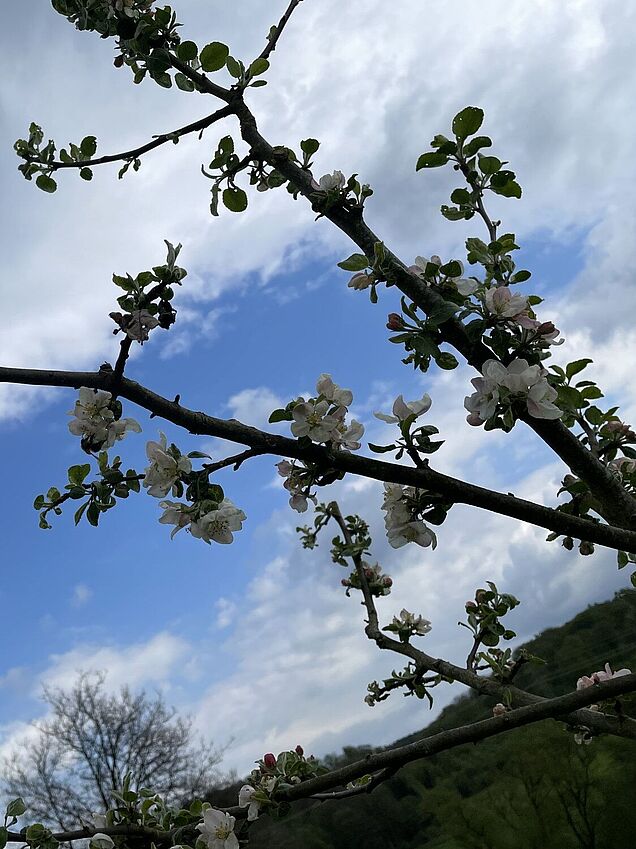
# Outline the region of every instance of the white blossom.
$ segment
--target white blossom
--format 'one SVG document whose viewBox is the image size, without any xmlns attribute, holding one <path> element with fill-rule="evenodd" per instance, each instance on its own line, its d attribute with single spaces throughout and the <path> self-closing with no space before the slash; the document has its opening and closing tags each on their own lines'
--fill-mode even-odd
<svg viewBox="0 0 636 849">
<path fill-rule="evenodd" d="M 98 812 L 91 813 L 91 818 L 94 828 L 106 828 L 108 824 L 107 817 L 106 815 Z"/>
<path fill-rule="evenodd" d="M 90 838 L 89 845 L 90 849 L 113 849 L 114 845 L 115 845 L 113 839 L 108 835 L 101 833 L 96 833 Z"/>
<path fill-rule="evenodd" d="M 172 451 L 168 448 L 166 435 L 160 432 L 160 442 L 148 441 L 146 448 L 146 453 L 151 463 L 146 469 L 143 484 L 148 489 L 148 493 L 155 497 L 165 497 L 173 487 L 182 474 L 188 474 L 191 470 L 191 463 L 188 457 L 184 455 L 175 457 Z"/>
<path fill-rule="evenodd" d="M 209 849 L 239 849 L 239 842 L 234 832 L 235 818 L 228 813 L 213 808 L 205 809 L 203 816 L 203 822 L 195 826 L 201 833 L 201 838 Z"/>
<path fill-rule="evenodd" d="M 505 705 L 501 703 L 498 703 L 493 706 L 492 712 L 494 717 L 499 717 L 504 715 L 507 713 L 507 709 Z"/>
<path fill-rule="evenodd" d="M 291 425 L 292 434 L 297 437 L 308 436 L 313 442 L 325 442 L 330 439 L 334 430 L 338 425 L 342 417 L 338 411 L 328 414 L 331 405 L 327 400 L 319 401 L 312 401 L 302 402 L 295 405 L 292 412 L 294 420 Z"/>
<path fill-rule="evenodd" d="M 562 417 L 562 411 L 552 403 L 557 397 L 557 392 L 548 383 L 544 371 L 540 365 L 529 365 L 527 361 L 519 358 L 512 361 L 508 367 L 495 360 L 487 360 L 482 367 L 483 378 L 475 378 L 471 381 L 477 392 L 465 398 L 464 405 L 470 414 L 467 419 L 470 424 L 481 425 L 494 414 L 500 399 L 500 389 L 505 387 L 510 393 L 525 395 L 528 411 L 534 418 L 555 419 Z"/>
<path fill-rule="evenodd" d="M 239 791 L 238 802 L 239 807 L 244 808 L 248 807 L 247 818 L 248 821 L 253 821 L 257 819 L 261 805 L 261 803 L 253 798 L 256 792 L 255 788 L 250 785 L 243 785 Z"/>
<path fill-rule="evenodd" d="M 508 318 L 513 319 L 520 314 L 527 310 L 529 305 L 527 297 L 519 294 L 513 295 L 508 286 L 492 287 L 485 292 L 484 298 L 485 306 L 490 313 L 500 318 Z"/>
<path fill-rule="evenodd" d="M 413 415 L 417 417 L 427 412 L 433 402 L 426 392 L 420 400 L 416 400 L 405 402 L 401 394 L 395 399 L 392 410 L 393 416 L 379 412 L 374 412 L 374 416 L 383 421 L 391 424 L 400 422 Z"/>
<path fill-rule="evenodd" d="M 631 670 L 627 668 L 623 668 L 614 672 L 613 672 L 609 663 L 606 663 L 604 669 L 594 673 L 590 676 L 583 676 L 578 679 L 577 684 L 577 690 L 582 690 L 594 685 L 620 677 L 631 674 Z"/>
<path fill-rule="evenodd" d="M 200 538 L 209 544 L 213 541 L 222 544 L 230 544 L 233 540 L 233 533 L 242 529 L 242 523 L 247 518 L 243 511 L 236 507 L 229 499 L 225 498 L 217 508 L 201 516 L 190 524 L 190 533 L 196 538 Z"/>
<path fill-rule="evenodd" d="M 350 424 L 346 427 L 342 422 L 333 433 L 332 439 L 338 446 L 351 451 L 358 450 L 361 446 L 360 440 L 364 433 L 364 425 L 356 420 L 351 420 Z"/>
<path fill-rule="evenodd" d="M 399 617 L 394 616 L 392 624 L 398 628 L 403 629 L 407 629 L 418 635 L 423 636 L 430 632 L 432 626 L 431 622 L 420 615 L 416 616 L 403 608 L 400 613 Z"/>
<path fill-rule="evenodd" d="M 185 527 L 189 526 L 193 518 L 193 508 L 180 502 L 162 501 L 159 506 L 165 511 L 159 519 L 159 523 L 176 525 L 171 534 L 171 540 L 178 531 Z"/>
<path fill-rule="evenodd" d="M 132 311 L 128 319 L 125 330 L 126 335 L 131 339 L 141 342 L 148 340 L 150 331 L 160 325 L 159 321 L 146 309 Z"/>
<path fill-rule="evenodd" d="M 385 495 L 382 508 L 386 512 L 385 523 L 389 544 L 394 548 L 398 548 L 408 543 L 413 542 L 423 547 L 431 545 L 434 549 L 437 543 L 436 536 L 425 523 L 414 515 L 412 507 L 408 502 L 416 496 L 416 490 L 411 487 L 403 487 L 397 484 L 384 483 Z"/>
<path fill-rule="evenodd" d="M 441 257 L 434 255 L 430 259 L 420 256 L 416 256 L 414 263 L 414 265 L 409 267 L 409 270 L 420 276 L 424 276 L 427 264 L 431 263 L 438 266 L 442 265 Z"/>
<path fill-rule="evenodd" d="M 330 174 L 323 175 L 319 180 L 318 183 L 319 190 L 325 192 L 342 189 L 345 185 L 345 179 L 344 175 L 341 171 L 337 170 Z"/>
<path fill-rule="evenodd" d="M 323 373 L 319 378 L 316 385 L 316 389 L 319 395 L 323 395 L 328 401 L 337 406 L 349 407 L 354 399 L 351 390 L 341 388 L 333 382 L 331 375 Z"/>
<path fill-rule="evenodd" d="M 132 418 L 123 418 L 116 420 L 111 406 L 112 396 L 110 392 L 103 390 L 97 390 L 82 386 L 79 391 L 79 396 L 74 408 L 68 414 L 75 417 L 68 425 L 69 431 L 74 435 L 79 436 L 90 444 L 91 449 L 111 448 L 116 441 L 122 439 L 127 431 L 141 432 L 141 426 Z"/>
</svg>

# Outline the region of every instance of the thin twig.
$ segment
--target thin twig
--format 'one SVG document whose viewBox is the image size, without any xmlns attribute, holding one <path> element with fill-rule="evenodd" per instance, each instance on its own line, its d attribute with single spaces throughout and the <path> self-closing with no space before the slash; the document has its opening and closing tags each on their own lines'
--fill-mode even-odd
<svg viewBox="0 0 636 849">
<path fill-rule="evenodd" d="M 260 54 L 258 58 L 265 59 L 269 59 L 270 54 L 275 50 L 279 39 L 285 27 L 294 11 L 303 0 L 291 0 L 287 9 L 276 26 L 270 33 L 266 46 Z"/>
</svg>

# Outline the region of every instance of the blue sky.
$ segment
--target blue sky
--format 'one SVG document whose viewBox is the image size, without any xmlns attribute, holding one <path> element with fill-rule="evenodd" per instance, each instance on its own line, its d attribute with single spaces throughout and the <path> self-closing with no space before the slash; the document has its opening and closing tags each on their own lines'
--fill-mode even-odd
<svg viewBox="0 0 636 849">
<path fill-rule="evenodd" d="M 10 145 L 34 119 L 61 143 L 95 132 L 103 152 L 124 148 L 209 111 L 207 103 L 145 84 L 137 89 L 110 65 L 109 46 L 75 30 L 40 0 L 8 12 L 8 69 L 0 83 L 2 142 L 0 153 L 5 259 L 1 290 L 6 317 L 0 351 L 2 365 L 94 369 L 116 351 L 108 313 L 115 304 L 111 273 L 136 272 L 163 261 L 163 238 L 185 244 L 179 262 L 190 271 L 178 300 L 179 320 L 169 334 L 158 330 L 129 365 L 129 376 L 190 407 L 264 427 L 269 410 L 312 387 L 322 371 L 354 391 L 354 410 L 368 427 L 367 438 L 380 442 L 391 432 L 371 417 L 397 395 L 434 397 L 428 420 L 441 427 L 447 445 L 435 457 L 435 468 L 540 501 L 553 501 L 561 468 L 527 432 L 485 435 L 464 424 L 463 396 L 470 391 L 468 368 L 422 376 L 403 366 L 383 324 L 399 302 L 394 289 L 382 293 L 377 307 L 346 287 L 347 276 L 334 264 L 352 252 L 345 239 L 284 192 L 254 197 L 247 215 L 210 220 L 200 162 L 207 162 L 221 131 L 147 156 L 140 173 L 117 182 L 115 170 L 100 170 L 90 185 L 64 174 L 57 195 L 45 196 L 19 177 Z M 414 173 L 415 158 L 461 107 L 471 102 L 486 108 L 486 130 L 519 175 L 525 198 L 494 205 L 524 247 L 522 264 L 536 275 L 526 289 L 548 298 L 539 315 L 554 319 L 568 340 L 555 361 L 588 355 L 595 359 L 594 376 L 624 407 L 627 420 L 636 407 L 629 363 L 634 354 L 633 209 L 625 188 L 635 177 L 631 141 L 634 72 L 624 18 L 635 14 L 614 2 L 507 2 L 465 3 L 462 14 L 406 0 L 388 31 L 380 0 L 347 4 L 306 1 L 273 59 L 270 85 L 250 98 L 265 133 L 274 141 L 292 143 L 311 134 L 322 141 L 317 171 L 356 171 L 377 190 L 367 207 L 371 224 L 409 263 L 417 253 L 461 257 L 462 240 L 478 228 L 444 222 L 437 211 L 455 185 L 451 172 Z M 67 685 L 79 669 L 108 669 L 110 685 L 160 687 L 179 708 L 192 714 L 199 730 L 220 742 L 236 737 L 225 764 L 244 770 L 266 750 L 301 745 L 319 754 L 350 742 L 385 743 L 429 721 L 420 704 L 394 698 L 370 711 L 362 702 L 367 682 L 393 668 L 365 643 L 357 601 L 345 599 L 326 551 L 304 552 L 294 538 L 296 521 L 275 478 L 274 458 L 260 458 L 218 479 L 249 518 L 233 545 L 208 547 L 182 533 L 171 543 L 155 500 L 141 494 L 105 516 L 98 531 L 63 515 L 44 533 L 30 504 L 37 493 L 64 482 L 67 466 L 82 461 L 78 443 L 66 430 L 74 392 L 32 393 L 0 387 L 4 578 L 1 588 L 6 639 L 0 645 L 0 729 L 5 752 L 43 708 L 36 698 L 42 680 Z M 441 531 L 438 551 L 390 551 L 383 537 L 378 487 L 350 480 L 335 489 L 345 509 L 362 511 L 375 532 L 377 558 L 396 581 L 395 593 L 380 606 L 387 619 L 405 605 L 433 620 L 429 651 L 460 659 L 467 649 L 456 623 L 467 597 L 487 578 L 523 598 L 514 620 L 522 637 L 559 622 L 625 584 L 608 552 L 585 559 L 544 544 L 542 532 L 459 507 Z M 218 13 L 186 0 L 177 9 L 199 43 L 225 37 L 237 56 L 253 55 L 278 11 L 251 0 Z M 143 467 L 145 442 L 162 429 L 184 450 L 204 449 L 219 455 L 227 446 L 183 434 L 129 406 L 125 414 L 139 419 L 144 431 L 118 444 L 128 464 Z M 448 688 L 439 705 L 457 693 Z"/>
</svg>

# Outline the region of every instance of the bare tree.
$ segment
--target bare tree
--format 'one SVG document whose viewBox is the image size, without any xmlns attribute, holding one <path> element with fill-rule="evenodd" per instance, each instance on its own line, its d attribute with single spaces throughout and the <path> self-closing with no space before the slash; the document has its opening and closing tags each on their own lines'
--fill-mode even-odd
<svg viewBox="0 0 636 849">
<path fill-rule="evenodd" d="M 178 716 L 175 708 L 167 706 L 160 695 L 150 697 L 146 692 L 134 693 L 125 685 L 117 694 L 106 693 L 104 673 L 82 673 L 72 688 L 44 687 L 43 697 L 50 709 L 50 716 L 34 724 L 38 732 L 36 737 L 4 763 L 4 790 L 11 796 L 22 796 L 35 816 L 46 822 L 57 822 L 62 830 L 79 820 L 91 820 L 94 812 L 105 811 L 115 803 L 115 794 L 122 792 L 125 776 L 130 775 L 130 788 L 150 787 L 174 802 L 199 794 L 219 781 L 221 776 L 217 768 L 223 753 L 195 737 L 191 719 Z"/>
</svg>

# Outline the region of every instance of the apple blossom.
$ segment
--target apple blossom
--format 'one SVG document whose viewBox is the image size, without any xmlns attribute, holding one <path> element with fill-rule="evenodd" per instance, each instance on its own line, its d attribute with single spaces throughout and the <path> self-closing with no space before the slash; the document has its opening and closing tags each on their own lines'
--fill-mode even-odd
<svg viewBox="0 0 636 849">
<path fill-rule="evenodd" d="M 81 387 L 79 391 L 79 397 L 73 410 L 67 413 L 75 417 L 68 425 L 69 431 L 74 435 L 81 437 L 88 450 L 98 450 L 112 447 L 117 440 L 123 439 L 127 431 L 141 432 L 141 426 L 132 418 L 116 419 L 111 407 L 112 399 L 111 393 L 107 391 Z"/>
<path fill-rule="evenodd" d="M 317 392 L 333 404 L 337 406 L 342 406 L 346 407 L 350 406 L 353 400 L 353 393 L 347 389 L 343 389 L 333 382 L 331 375 L 322 373 L 319 378 L 316 385 Z"/>
<path fill-rule="evenodd" d="M 425 393 L 420 400 L 416 400 L 405 402 L 401 394 L 395 399 L 392 410 L 394 415 L 390 415 L 379 412 L 374 412 L 374 416 L 383 421 L 391 424 L 403 421 L 413 415 L 417 417 L 427 412 L 431 408 L 432 401 L 429 395 Z"/>
<path fill-rule="evenodd" d="M 417 491 L 412 487 L 403 487 L 397 484 L 384 483 L 385 497 L 381 508 L 386 512 L 385 523 L 389 544 L 394 548 L 398 548 L 408 543 L 413 542 L 423 547 L 431 545 L 434 549 L 437 543 L 436 536 L 421 519 L 418 519 L 410 502 L 416 497 Z"/>
<path fill-rule="evenodd" d="M 89 845 L 90 849 L 113 849 L 115 843 L 111 837 L 103 833 L 96 833 L 90 838 Z"/>
<path fill-rule="evenodd" d="M 339 190 L 345 187 L 345 179 L 344 175 L 341 171 L 337 170 L 330 174 L 323 175 L 319 180 L 318 185 L 319 190 L 326 193 L 335 190 Z"/>
<path fill-rule="evenodd" d="M 400 613 L 399 618 L 394 616 L 392 621 L 392 625 L 401 630 L 408 630 L 417 635 L 423 636 L 429 633 L 432 627 L 431 622 L 420 615 L 416 616 L 403 608 Z"/>
<path fill-rule="evenodd" d="M 160 325 L 159 322 L 147 309 L 142 309 L 133 311 L 128 318 L 125 329 L 125 333 L 130 339 L 141 342 L 148 341 L 150 331 Z"/>
<path fill-rule="evenodd" d="M 247 817 L 247 821 L 255 821 L 258 817 L 261 803 L 253 798 L 256 791 L 254 787 L 246 784 L 241 787 L 238 798 L 238 804 L 240 808 L 248 808 Z"/>
<path fill-rule="evenodd" d="M 171 533 L 171 540 L 178 531 L 185 527 L 189 526 L 193 519 L 193 514 L 194 508 L 180 502 L 164 501 L 159 504 L 164 512 L 158 521 L 163 524 L 172 524 L 176 526 Z"/>
<path fill-rule="evenodd" d="M 234 832 L 235 818 L 228 813 L 212 808 L 207 808 L 203 815 L 203 822 L 195 826 L 201 833 L 201 839 L 209 849 L 239 849 L 239 842 Z"/>
<path fill-rule="evenodd" d="M 609 663 L 606 663 L 604 669 L 594 673 L 590 676 L 582 676 L 577 681 L 577 690 L 582 690 L 594 685 L 620 677 L 631 674 L 631 670 L 627 668 L 623 668 L 614 672 L 613 672 Z"/>
<path fill-rule="evenodd" d="M 519 294 L 512 294 L 508 286 L 501 286 L 497 287 L 493 287 L 486 291 L 484 295 L 484 302 L 488 312 L 497 317 L 504 318 L 514 319 L 520 314 L 527 310 L 529 306 L 527 297 Z"/>
<path fill-rule="evenodd" d="M 441 266 L 442 262 L 440 257 L 434 254 L 430 259 L 420 256 L 415 256 L 414 265 L 409 267 L 409 271 L 413 272 L 419 276 L 424 277 L 427 265 L 430 264 Z"/>
<path fill-rule="evenodd" d="M 492 712 L 494 717 L 499 717 L 504 715 L 508 712 L 506 706 L 501 703 L 498 703 L 493 706 Z"/>
<path fill-rule="evenodd" d="M 562 417 L 562 411 L 552 403 L 557 397 L 557 392 L 548 383 L 541 365 L 529 365 L 525 359 L 518 358 L 512 361 L 507 367 L 495 360 L 486 360 L 482 367 L 483 378 L 474 378 L 471 382 L 477 391 L 470 396 L 466 396 L 464 405 L 470 414 L 466 419 L 470 424 L 477 425 L 482 424 L 493 416 L 500 401 L 502 387 L 514 395 L 526 395 L 528 412 L 535 418 L 556 419 Z"/>
<path fill-rule="evenodd" d="M 358 291 L 364 290 L 374 283 L 376 279 L 375 274 L 364 272 L 358 272 L 351 277 L 348 283 L 348 287 Z"/>
<path fill-rule="evenodd" d="M 209 544 L 213 541 L 222 544 L 230 544 L 233 540 L 233 533 L 242 529 L 242 523 L 247 518 L 244 512 L 235 506 L 229 499 L 225 498 L 217 508 L 201 516 L 190 524 L 190 532 L 195 538 L 199 538 Z"/>
<path fill-rule="evenodd" d="M 529 388 L 528 392 L 527 405 L 528 411 L 534 418 L 551 419 L 557 419 L 562 417 L 563 413 L 553 402 L 557 399 L 558 395 L 557 391 L 543 378 Z"/>
<path fill-rule="evenodd" d="M 148 441 L 146 448 L 146 452 L 151 464 L 146 468 L 143 486 L 147 488 L 149 494 L 155 497 L 165 497 L 169 491 L 173 490 L 173 495 L 177 494 L 173 489 L 174 485 L 181 475 L 189 473 L 192 467 L 188 457 L 178 454 L 173 446 L 168 448 L 166 435 L 160 432 L 160 442 Z"/>
<path fill-rule="evenodd" d="M 311 400 L 307 402 L 302 401 L 294 406 L 292 413 L 294 420 L 291 426 L 292 434 L 299 438 L 307 435 L 313 442 L 327 442 L 343 416 L 338 411 L 329 414 L 330 405 L 327 400 L 319 401 Z"/>
</svg>

